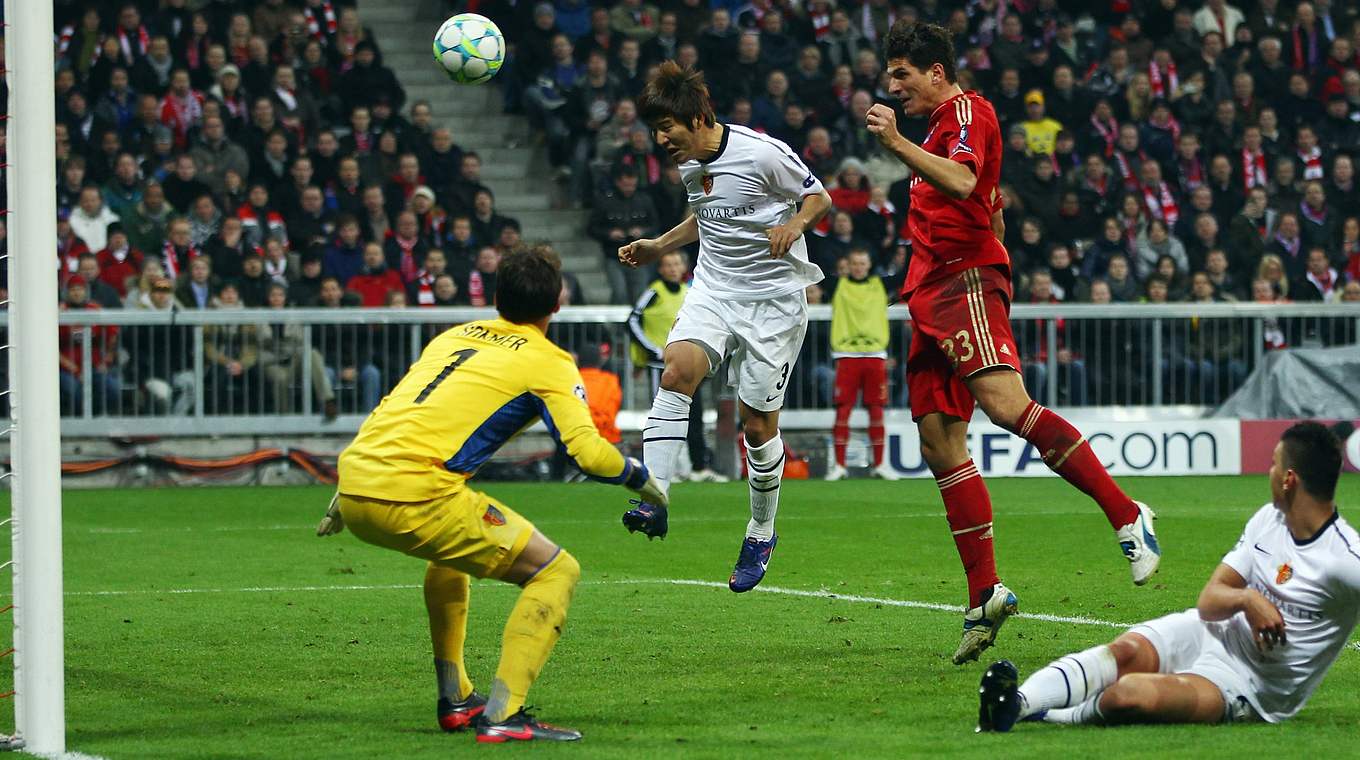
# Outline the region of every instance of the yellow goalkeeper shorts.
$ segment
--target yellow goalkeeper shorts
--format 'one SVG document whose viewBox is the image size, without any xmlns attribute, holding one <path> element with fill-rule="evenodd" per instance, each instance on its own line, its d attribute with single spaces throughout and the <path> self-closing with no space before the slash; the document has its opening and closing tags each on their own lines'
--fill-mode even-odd
<svg viewBox="0 0 1360 760">
<path fill-rule="evenodd" d="M 498 579 L 511 567 L 532 536 L 535 528 L 530 522 L 497 500 L 472 489 L 464 488 L 446 496 L 424 502 L 397 502 L 340 494 L 339 506 L 345 525 L 362 541 L 394 550 L 463 572 L 475 577 Z"/>
</svg>

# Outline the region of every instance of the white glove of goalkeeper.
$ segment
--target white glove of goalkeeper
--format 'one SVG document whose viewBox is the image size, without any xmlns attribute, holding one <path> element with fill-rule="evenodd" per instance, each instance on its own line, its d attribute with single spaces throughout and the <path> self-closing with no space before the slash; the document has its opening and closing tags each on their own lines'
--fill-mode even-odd
<svg viewBox="0 0 1360 760">
<path fill-rule="evenodd" d="M 644 464 L 635 458 L 629 457 L 628 463 L 638 475 L 645 475 L 645 481 L 638 485 L 634 485 L 640 478 L 632 479 L 626 484 L 628 488 L 638 494 L 643 501 L 661 507 L 668 507 L 668 496 Z"/>
<path fill-rule="evenodd" d="M 317 526 L 316 532 L 319 537 L 323 537 L 338 534 L 344 530 L 344 523 L 339 509 L 337 492 L 332 498 L 325 514 Z"/>
</svg>

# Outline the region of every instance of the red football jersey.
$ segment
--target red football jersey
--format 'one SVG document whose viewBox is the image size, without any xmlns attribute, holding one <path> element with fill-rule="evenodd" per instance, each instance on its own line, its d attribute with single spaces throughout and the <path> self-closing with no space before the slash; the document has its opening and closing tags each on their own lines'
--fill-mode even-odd
<svg viewBox="0 0 1360 760">
<path fill-rule="evenodd" d="M 908 225 L 913 244 L 911 265 L 901 291 L 905 297 L 921 284 L 943 275 L 979 266 L 1004 265 L 1009 271 L 1009 255 L 992 231 L 991 216 L 1002 205 L 998 186 L 1003 145 L 995 112 L 989 102 L 971 90 L 943 102 L 930 116 L 927 135 L 921 146 L 926 151 L 970 166 L 978 180 L 971 195 L 962 201 L 951 198 L 916 175 L 911 180 Z"/>
</svg>

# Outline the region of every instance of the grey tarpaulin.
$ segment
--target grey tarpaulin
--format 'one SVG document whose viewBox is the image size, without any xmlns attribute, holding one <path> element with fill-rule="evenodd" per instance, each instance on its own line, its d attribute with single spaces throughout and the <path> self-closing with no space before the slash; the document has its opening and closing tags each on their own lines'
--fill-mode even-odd
<svg viewBox="0 0 1360 760">
<path fill-rule="evenodd" d="M 1267 352 L 1263 361 L 1241 387 L 1210 416 L 1249 419 L 1301 419 L 1315 417 L 1354 419 L 1360 417 L 1360 345 L 1331 348 L 1293 349 Z"/>
</svg>

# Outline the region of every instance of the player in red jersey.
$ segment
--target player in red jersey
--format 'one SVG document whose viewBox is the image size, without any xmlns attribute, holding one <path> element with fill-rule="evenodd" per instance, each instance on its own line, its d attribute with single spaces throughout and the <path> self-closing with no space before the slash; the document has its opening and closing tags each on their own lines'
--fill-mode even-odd
<svg viewBox="0 0 1360 760">
<path fill-rule="evenodd" d="M 936 25 L 899 21 L 885 38 L 884 51 L 890 77 L 889 89 L 908 115 L 929 116 L 927 137 L 919 146 L 898 133 L 893 109 L 878 103 L 867 114 L 867 128 L 913 172 L 908 220 L 913 243 L 912 261 L 901 292 L 913 318 L 914 332 L 906 364 L 911 412 L 919 427 L 922 455 L 936 478 L 970 590 L 962 641 L 952 660 L 958 664 L 974 659 L 994 641 L 999 627 L 1018 609 L 1015 595 L 998 581 L 992 545 L 992 509 L 988 492 L 968 452 L 965 433 L 976 403 L 994 423 L 1032 443 L 1050 468 L 1097 501 L 1116 533 L 1121 550 L 1131 564 L 1134 583 L 1142 586 L 1157 569 L 1160 557 L 1148 507 L 1129 498 L 1113 481 L 1080 433 L 1068 421 L 1032 401 L 1024 387 L 1008 316 L 1012 294 L 1009 255 L 1000 241 L 1003 231 L 998 183 L 1003 146 L 995 113 L 988 101 L 956 84 L 954 52 L 949 32 Z"/>
</svg>

